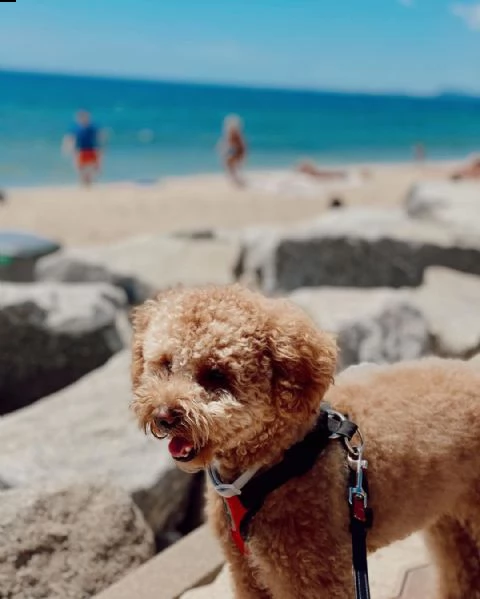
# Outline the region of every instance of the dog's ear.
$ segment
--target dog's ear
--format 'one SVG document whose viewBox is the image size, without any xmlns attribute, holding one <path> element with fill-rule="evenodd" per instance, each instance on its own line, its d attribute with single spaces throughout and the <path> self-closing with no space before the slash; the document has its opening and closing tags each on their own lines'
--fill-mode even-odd
<svg viewBox="0 0 480 599">
<path fill-rule="evenodd" d="M 143 338 L 149 322 L 154 303 L 152 300 L 148 300 L 143 304 L 135 308 L 132 313 L 133 338 L 132 349 L 132 355 L 131 374 L 133 389 L 139 384 L 140 378 L 143 372 L 144 365 L 143 344 Z"/>
<path fill-rule="evenodd" d="M 133 310 L 131 318 L 133 330 L 132 362 L 131 371 L 132 384 L 134 388 L 138 385 L 144 366 L 143 343 L 145 333 L 152 315 L 162 302 L 166 302 L 180 293 L 185 288 L 181 285 L 177 285 L 159 292 L 153 299 L 149 299 Z"/>
<path fill-rule="evenodd" d="M 314 323 L 302 310 L 291 304 L 281 300 L 274 300 L 269 340 L 270 352 L 273 367 L 272 380 L 274 395 L 280 409 L 299 412 L 316 410 L 325 393 L 333 381 L 338 350 L 336 342 L 333 336 L 317 329 Z"/>
</svg>

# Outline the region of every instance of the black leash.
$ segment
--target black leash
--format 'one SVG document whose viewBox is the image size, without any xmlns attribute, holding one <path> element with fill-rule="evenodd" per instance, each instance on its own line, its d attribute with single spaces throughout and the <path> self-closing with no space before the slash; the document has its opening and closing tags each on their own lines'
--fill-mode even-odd
<svg viewBox="0 0 480 599">
<path fill-rule="evenodd" d="M 339 427 L 334 437 L 342 437 L 348 455 L 347 459 L 350 470 L 348 492 L 348 497 L 350 516 L 350 529 L 352 540 L 352 562 L 354 578 L 356 599 L 370 599 L 366 538 L 368 529 L 372 526 L 373 512 L 368 506 L 368 487 L 367 472 L 368 462 L 363 459 L 364 440 L 357 426 L 340 413 L 329 410 L 330 421 L 337 421 Z M 353 445 L 352 440 L 357 433 L 360 441 L 359 445 Z"/>
<path fill-rule="evenodd" d="M 370 594 L 367 555 L 367 546 L 366 542 L 367 530 L 372 526 L 372 511 L 368 506 L 367 482 L 366 475 L 367 462 L 360 458 L 355 465 L 357 469 L 351 470 L 350 477 L 349 495 L 350 513 L 350 530 L 352 538 L 352 560 L 356 595 L 356 599 L 370 599 Z"/>
</svg>

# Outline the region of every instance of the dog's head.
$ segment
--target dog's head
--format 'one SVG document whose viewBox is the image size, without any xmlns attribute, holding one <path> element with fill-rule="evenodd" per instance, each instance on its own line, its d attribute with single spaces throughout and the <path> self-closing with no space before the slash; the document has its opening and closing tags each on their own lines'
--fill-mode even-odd
<svg viewBox="0 0 480 599">
<path fill-rule="evenodd" d="M 254 465 L 267 465 L 277 458 L 285 449 L 304 436 L 314 422 L 322 397 L 333 379 L 336 357 L 336 344 L 330 336 L 317 330 L 309 318 L 298 308 L 283 300 L 266 298 L 237 285 L 229 286 L 171 290 L 148 302 L 136 310 L 134 317 L 134 337 L 132 374 L 134 397 L 133 407 L 141 425 L 159 438 L 170 437 L 169 452 L 184 470 L 193 471 L 203 468 L 215 459 L 232 469 L 244 469 Z"/>
</svg>

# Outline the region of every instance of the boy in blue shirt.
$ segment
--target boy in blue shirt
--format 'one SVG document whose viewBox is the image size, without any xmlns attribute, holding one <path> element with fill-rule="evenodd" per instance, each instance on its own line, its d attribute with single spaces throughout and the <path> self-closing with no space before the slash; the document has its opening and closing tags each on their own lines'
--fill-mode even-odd
<svg viewBox="0 0 480 599">
<path fill-rule="evenodd" d="M 90 114 L 84 110 L 79 110 L 76 115 L 76 123 L 72 128 L 70 133 L 65 136 L 63 142 L 63 148 L 65 152 L 74 154 L 76 167 L 79 174 L 80 182 L 87 186 L 93 183 L 94 176 L 98 173 L 100 166 L 100 129 L 92 122 Z"/>
</svg>

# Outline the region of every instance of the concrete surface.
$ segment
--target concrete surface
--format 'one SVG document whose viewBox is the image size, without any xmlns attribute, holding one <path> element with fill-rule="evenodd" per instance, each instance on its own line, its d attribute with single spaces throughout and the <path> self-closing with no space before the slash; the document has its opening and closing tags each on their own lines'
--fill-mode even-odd
<svg viewBox="0 0 480 599">
<path fill-rule="evenodd" d="M 180 597 L 189 589 L 210 583 L 218 573 L 223 563 L 223 556 L 217 543 L 206 526 L 202 526 L 198 529 L 139 568 L 105 591 L 96 596 L 95 599 L 176 599 Z"/>
</svg>

